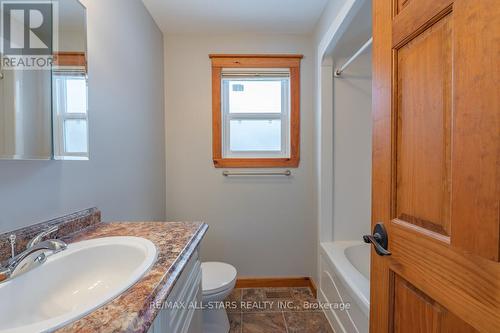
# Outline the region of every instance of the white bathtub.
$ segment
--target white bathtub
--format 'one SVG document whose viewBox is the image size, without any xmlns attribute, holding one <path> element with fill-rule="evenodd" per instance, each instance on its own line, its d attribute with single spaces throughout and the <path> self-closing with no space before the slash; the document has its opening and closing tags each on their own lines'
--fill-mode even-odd
<svg viewBox="0 0 500 333">
<path fill-rule="evenodd" d="M 370 284 L 369 280 L 370 264 L 370 246 L 360 241 L 336 241 L 321 243 L 320 273 L 321 271 L 319 299 L 323 302 L 333 304 L 349 304 L 349 309 L 345 310 L 337 308 L 329 309 L 325 309 L 325 313 L 329 319 L 336 332 L 355 333 L 367 333 L 369 330 L 369 316 Z"/>
</svg>

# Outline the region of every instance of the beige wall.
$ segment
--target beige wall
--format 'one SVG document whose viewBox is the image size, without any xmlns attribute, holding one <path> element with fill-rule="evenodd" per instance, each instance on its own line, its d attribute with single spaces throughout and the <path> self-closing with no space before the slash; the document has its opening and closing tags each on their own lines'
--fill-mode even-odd
<svg viewBox="0 0 500 333">
<path fill-rule="evenodd" d="M 165 36 L 165 42 L 167 186 L 167 219 L 172 220 L 203 220 L 211 226 L 203 244 L 203 259 L 224 261 L 235 265 L 241 276 L 313 276 L 316 269 L 316 231 L 313 166 L 313 51 L 311 39 L 307 37 L 281 35 L 255 36 L 236 35 L 232 36 Z M 302 135 L 301 146 L 302 152 L 300 168 L 294 169 L 292 178 L 223 178 L 220 169 L 215 169 L 212 164 L 211 93 L 211 71 L 208 53 L 300 53 L 305 55 L 302 66 L 302 96 L 301 107 Z"/>
</svg>

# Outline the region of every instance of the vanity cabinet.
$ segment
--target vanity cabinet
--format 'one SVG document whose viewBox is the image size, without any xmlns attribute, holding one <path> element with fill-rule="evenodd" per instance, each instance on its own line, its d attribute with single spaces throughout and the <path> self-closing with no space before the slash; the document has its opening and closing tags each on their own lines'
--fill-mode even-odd
<svg viewBox="0 0 500 333">
<path fill-rule="evenodd" d="M 148 332 L 149 333 L 198 333 L 202 332 L 202 312 L 201 308 L 202 296 L 202 292 L 201 277 L 202 279 L 201 264 L 199 258 L 198 251 L 195 251 L 182 272 L 171 292 Z"/>
</svg>

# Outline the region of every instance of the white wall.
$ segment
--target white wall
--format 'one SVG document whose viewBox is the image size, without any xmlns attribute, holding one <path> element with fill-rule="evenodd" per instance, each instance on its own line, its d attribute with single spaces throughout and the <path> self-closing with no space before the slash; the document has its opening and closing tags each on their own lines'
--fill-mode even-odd
<svg viewBox="0 0 500 333">
<path fill-rule="evenodd" d="M 86 0 L 88 20 L 90 148 L 91 160 L 87 162 L 77 161 L 0 161 L 0 233 L 92 206 L 98 206 L 103 212 L 103 220 L 165 220 L 165 164 L 163 64 L 163 41 L 161 33 L 140 0 Z"/>
<path fill-rule="evenodd" d="M 5 70 L 0 85 L 0 157 L 5 158 L 15 158 L 20 155 L 28 158 L 49 159 L 52 153 L 51 112 L 51 72 L 45 71 Z"/>
<path fill-rule="evenodd" d="M 328 1 L 324 9 L 320 18 L 317 23 L 315 28 L 314 35 L 315 45 L 318 46 L 323 38 L 325 37 L 330 29 L 332 24 L 339 14 L 341 8 L 350 0 L 328 0 Z"/>
<path fill-rule="evenodd" d="M 317 206 L 318 215 L 317 222 L 318 238 L 320 242 L 344 239 L 359 239 L 360 234 L 369 229 L 370 217 L 367 212 L 370 208 L 370 197 L 369 181 L 370 173 L 366 173 L 371 156 L 367 139 L 371 132 L 367 130 L 371 122 L 370 115 L 371 108 L 367 101 L 367 96 L 360 92 L 366 89 L 369 80 L 348 80 L 338 83 L 332 78 L 337 63 L 342 62 L 344 57 L 352 55 L 366 40 L 370 36 L 371 18 L 371 0 L 330 0 L 327 5 L 316 27 L 314 35 L 315 63 L 314 73 L 315 95 L 314 103 L 315 115 L 315 142 L 316 180 L 318 197 Z M 362 66 L 357 69 L 369 74 L 370 70 Z M 356 136 L 356 130 L 365 130 L 361 136 Z M 351 109 L 356 109 L 355 113 L 349 114 Z M 342 92 L 347 95 L 342 99 Z M 332 58 L 332 52 L 337 54 Z M 355 140 L 352 143 L 345 140 Z M 355 195 L 361 193 L 358 199 Z M 349 205 L 344 209 L 343 204 Z M 359 207 L 355 206 L 359 200 Z M 354 183 L 348 184 L 353 179 Z M 354 209 L 354 214 L 349 216 Z"/>
<path fill-rule="evenodd" d="M 314 100 L 315 120 L 314 125 L 315 143 L 314 147 L 316 163 L 315 172 L 315 178 L 317 198 L 316 208 L 317 212 L 317 222 L 316 225 L 319 242 L 329 241 L 333 240 L 333 113 L 333 77 L 334 67 L 331 59 L 325 58 L 327 51 L 340 37 L 344 21 L 349 12 L 352 5 L 356 0 L 329 0 L 316 26 L 313 37 L 314 43 L 314 80 L 315 96 Z"/>
<path fill-rule="evenodd" d="M 361 240 L 363 235 L 370 233 L 371 213 L 371 153 L 372 135 L 371 102 L 371 52 L 367 52 L 356 59 L 341 77 L 333 79 L 333 159 L 334 163 L 333 170 L 334 187 L 333 202 L 333 240 Z M 342 65 L 346 59 L 340 58 L 335 63 Z"/>
<path fill-rule="evenodd" d="M 307 37 L 277 35 L 257 36 L 234 35 L 230 36 L 166 36 L 165 52 L 167 153 L 167 216 L 169 220 L 203 220 L 211 226 L 203 244 L 203 259 L 224 261 L 235 265 L 241 276 L 313 276 L 316 269 L 316 240 L 313 165 L 313 52 L 311 40 Z M 305 57 L 302 64 L 301 135 L 301 163 L 299 169 L 293 169 L 293 178 L 223 178 L 221 169 L 215 169 L 212 162 L 212 148 L 211 66 L 208 53 L 302 53 Z"/>
<path fill-rule="evenodd" d="M 61 29 L 59 33 L 59 46 L 58 44 L 59 51 L 70 52 L 74 52 L 78 51 L 82 52 L 86 51 L 86 44 L 84 31 L 76 30 L 65 30 Z"/>
</svg>

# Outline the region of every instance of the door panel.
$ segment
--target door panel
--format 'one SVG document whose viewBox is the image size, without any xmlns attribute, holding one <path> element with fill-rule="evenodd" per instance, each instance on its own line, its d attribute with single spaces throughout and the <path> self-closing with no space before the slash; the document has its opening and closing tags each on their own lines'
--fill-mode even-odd
<svg viewBox="0 0 500 333">
<path fill-rule="evenodd" d="M 428 237 L 418 228 L 402 223 L 392 223 L 390 235 L 390 249 L 393 254 L 388 263 L 388 275 L 395 273 L 404 278 L 417 288 L 461 319 L 469 323 L 482 332 L 500 332 L 500 268 L 498 263 L 482 258 L 457 251 L 441 240 Z"/>
<path fill-rule="evenodd" d="M 403 10 L 405 6 L 409 4 L 410 0 L 397 0 L 397 11 L 398 13 L 402 11 Z"/>
<path fill-rule="evenodd" d="M 394 332 L 401 333 L 433 333 L 437 332 L 470 333 L 477 332 L 475 329 L 448 311 L 439 304 L 399 276 L 395 274 L 394 279 L 394 289 L 393 294 L 394 313 L 393 322 Z"/>
<path fill-rule="evenodd" d="M 391 6 L 391 13 L 387 13 L 391 16 L 390 28 L 392 37 L 392 44 L 395 48 L 405 44 L 414 38 L 436 22 L 446 15 L 452 10 L 454 1 L 452 0 L 438 0 L 430 1 L 428 0 L 408 1 L 405 7 L 392 18 L 392 7 L 391 0 L 386 0 Z M 393 10 L 397 13 L 397 8 Z"/>
<path fill-rule="evenodd" d="M 398 100 L 397 104 L 396 173 L 396 216 L 400 219 L 446 236 L 450 236 L 450 225 L 451 139 L 451 97 L 452 61 L 451 57 L 452 21 L 449 14 L 397 51 L 397 82 L 395 94 Z"/>
<path fill-rule="evenodd" d="M 372 253 L 370 332 L 500 332 L 500 204 L 500 81 L 500 0 L 374 0 L 373 89 L 373 191 L 372 224 L 383 222 L 388 229 L 390 257 L 379 257 Z"/>
<path fill-rule="evenodd" d="M 427 332 L 429 333 L 438 332 L 437 327 L 440 314 L 440 309 L 435 302 L 417 289 L 401 277 L 395 275 L 394 282 L 394 317 L 393 322 L 394 328 L 394 332 L 401 333 L 422 333 Z"/>
</svg>

